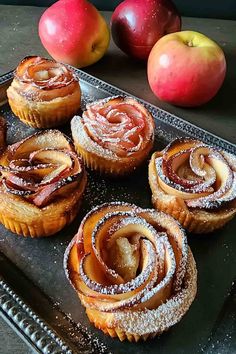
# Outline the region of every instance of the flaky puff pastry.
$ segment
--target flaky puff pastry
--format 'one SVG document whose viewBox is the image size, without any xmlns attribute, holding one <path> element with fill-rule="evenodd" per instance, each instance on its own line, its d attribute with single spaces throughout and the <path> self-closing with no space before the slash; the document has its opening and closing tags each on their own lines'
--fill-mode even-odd
<svg viewBox="0 0 236 354">
<path fill-rule="evenodd" d="M 224 226 L 236 213 L 236 157 L 226 152 L 210 146 L 200 141 L 189 138 L 178 138 L 171 143 L 162 151 L 153 153 L 149 166 L 149 182 L 152 192 L 152 201 L 154 206 L 159 210 L 166 212 L 174 217 L 189 231 L 195 233 L 206 233 L 211 232 Z"/>
<path fill-rule="evenodd" d="M 16 69 L 13 82 L 8 89 L 7 93 L 9 104 L 14 114 L 18 117 L 25 123 L 33 127 L 44 128 L 56 127 L 65 123 L 77 112 L 80 107 L 81 101 L 81 92 L 79 82 L 71 70 L 66 66 L 53 60 L 32 56 L 22 60 Z"/>
<path fill-rule="evenodd" d="M 151 338 L 165 331 L 178 322 L 188 310 L 196 295 L 197 283 L 197 273 L 194 258 L 188 245 L 185 233 L 177 221 L 168 215 L 151 209 L 142 209 L 130 204 L 117 202 L 98 206 L 85 216 L 79 228 L 78 232 L 69 245 L 65 253 L 64 262 L 65 271 L 70 282 L 77 292 L 82 303 L 85 307 L 89 320 L 98 328 L 112 337 L 117 337 L 121 340 L 137 341 L 143 339 Z"/>
<path fill-rule="evenodd" d="M 72 144 L 66 136 L 57 130 L 47 130 L 28 137 L 21 141 L 9 146 L 0 161 L 0 170 L 1 174 L 0 189 L 0 222 L 7 228 L 13 232 L 24 236 L 37 237 L 48 236 L 56 233 L 73 220 L 78 212 L 84 190 L 86 183 L 86 175 L 82 162 L 74 150 Z"/>
<path fill-rule="evenodd" d="M 154 123 L 152 115 L 148 112 L 144 106 L 131 97 L 125 97 L 117 96 L 99 100 L 86 106 L 86 110 L 81 117 L 76 116 L 72 119 L 71 124 L 72 135 L 77 152 L 83 158 L 85 165 L 94 170 L 114 176 L 125 175 L 135 170 L 147 157 L 153 145 L 154 137 Z"/>
</svg>

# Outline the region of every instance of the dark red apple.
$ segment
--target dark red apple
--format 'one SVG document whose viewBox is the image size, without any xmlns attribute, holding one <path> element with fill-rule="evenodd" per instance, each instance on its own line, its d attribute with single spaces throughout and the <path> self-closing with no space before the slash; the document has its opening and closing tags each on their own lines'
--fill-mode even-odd
<svg viewBox="0 0 236 354">
<path fill-rule="evenodd" d="M 112 16 L 111 23 L 111 29 L 113 40 L 119 48 L 127 54 L 141 60 L 147 60 L 149 53 L 154 45 L 163 35 L 181 30 L 181 19 L 175 6 L 170 0 L 125 0 L 116 8 Z"/>
</svg>

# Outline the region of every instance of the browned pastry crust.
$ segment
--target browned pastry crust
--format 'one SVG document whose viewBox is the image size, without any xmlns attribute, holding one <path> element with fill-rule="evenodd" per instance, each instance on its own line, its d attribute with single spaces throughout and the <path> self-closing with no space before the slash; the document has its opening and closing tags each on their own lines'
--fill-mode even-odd
<svg viewBox="0 0 236 354">
<path fill-rule="evenodd" d="M 152 117 L 145 107 L 130 97 L 115 96 L 100 100 L 86 106 L 86 110 L 81 117 L 76 116 L 72 119 L 71 126 L 74 143 L 78 154 L 83 158 L 85 165 L 94 170 L 114 176 L 125 175 L 135 170 L 147 157 L 153 145 L 154 137 L 154 122 Z"/>
<path fill-rule="evenodd" d="M 206 233 L 211 232 L 224 226 L 236 213 L 236 158 L 232 155 L 209 146 L 199 141 L 186 138 L 177 139 L 166 147 L 163 151 L 153 153 L 152 157 L 149 164 L 149 182 L 152 192 L 152 201 L 155 208 L 171 215 L 179 221 L 189 232 L 198 233 Z"/>
<path fill-rule="evenodd" d="M 37 133 L 19 142 L 8 147 L 1 159 L 0 171 L 2 175 L 0 185 L 0 222 L 7 228 L 13 232 L 23 236 L 38 237 L 53 235 L 74 219 L 78 212 L 82 197 L 86 184 L 86 175 L 82 162 L 74 151 L 71 143 L 62 133 L 56 130 L 49 130 Z"/>
<path fill-rule="evenodd" d="M 78 80 L 70 69 L 66 66 L 53 60 L 32 56 L 24 59 L 18 66 L 15 73 L 14 79 L 10 87 L 8 88 L 7 93 L 9 104 L 14 114 L 21 119 L 24 123 L 36 128 L 47 128 L 59 126 L 67 122 L 80 108 L 81 96 L 80 86 Z"/>
<path fill-rule="evenodd" d="M 85 308 L 89 319 L 94 325 L 105 333 L 113 337 L 117 337 L 122 341 L 126 339 L 130 341 L 151 338 L 167 330 L 181 319 L 188 310 L 196 295 L 197 281 L 197 273 L 194 258 L 187 244 L 187 239 L 184 231 L 176 220 L 166 214 L 150 209 L 142 209 L 130 204 L 116 202 L 102 205 L 95 208 L 87 214 L 81 223 L 77 234 L 71 242 L 66 251 L 64 259 L 64 264 L 67 277 L 77 292 L 80 299 Z"/>
</svg>

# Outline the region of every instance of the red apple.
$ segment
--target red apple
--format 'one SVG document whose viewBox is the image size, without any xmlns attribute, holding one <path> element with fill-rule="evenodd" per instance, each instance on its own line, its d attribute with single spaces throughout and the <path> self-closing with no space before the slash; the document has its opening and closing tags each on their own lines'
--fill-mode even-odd
<svg viewBox="0 0 236 354">
<path fill-rule="evenodd" d="M 224 54 L 221 48 L 213 41 L 201 33 L 190 31 L 182 31 L 164 36 L 156 43 L 151 52 L 148 59 L 148 78 L 151 89 L 159 99 L 176 105 L 189 107 L 202 105 L 207 102 L 215 96 L 224 81 L 226 70 L 226 63 Z"/>
<path fill-rule="evenodd" d="M 109 44 L 109 29 L 104 19 L 94 6 L 86 0 L 60 0 L 55 3 L 44 12 L 39 23 L 39 35 L 42 43 L 48 52 L 55 60 L 70 64 L 77 67 L 82 67 L 90 65 L 96 62 L 103 56 L 107 49 Z"/>
<path fill-rule="evenodd" d="M 175 32 L 181 30 L 181 19 L 174 4 L 169 0 L 125 0 L 116 8 L 112 16 L 111 23 L 111 28 L 113 40 L 119 48 L 127 54 L 141 60 L 147 60 L 149 54 L 154 44 L 165 34 Z"/>
</svg>

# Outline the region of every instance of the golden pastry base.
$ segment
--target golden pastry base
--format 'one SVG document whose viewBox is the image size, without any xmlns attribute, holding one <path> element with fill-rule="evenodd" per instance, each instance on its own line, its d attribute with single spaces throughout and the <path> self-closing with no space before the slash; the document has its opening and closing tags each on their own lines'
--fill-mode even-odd
<svg viewBox="0 0 236 354">
<path fill-rule="evenodd" d="M 128 340 L 130 342 L 137 342 L 140 340 L 147 341 L 145 340 L 153 338 L 157 335 L 162 333 L 157 333 L 157 332 L 149 334 L 141 335 L 136 334 L 128 333 L 118 327 L 110 328 L 105 325 L 104 320 L 102 320 L 102 314 L 95 310 L 90 309 L 86 308 L 86 313 L 91 323 L 97 328 L 103 331 L 105 333 L 104 334 L 108 335 L 113 338 L 118 337 L 120 341 Z M 106 314 L 106 320 L 109 316 L 109 314 Z"/>
<path fill-rule="evenodd" d="M 19 94 L 11 87 L 9 87 L 8 92 L 8 98 L 9 104 L 14 114 L 22 121 L 26 124 L 31 126 L 35 128 L 47 128 L 56 127 L 64 124 L 74 116 L 80 107 L 81 97 L 81 93 L 78 89 L 73 93 L 64 97 L 58 97 L 52 100 L 48 101 L 32 101 L 28 100 L 24 97 Z"/>
<path fill-rule="evenodd" d="M 36 206 L 24 200 L 23 198 L 4 191 L 3 187 L 0 187 L 0 222 L 8 229 L 14 233 L 28 237 L 28 236 L 33 238 L 50 236 L 58 232 L 68 224 L 71 223 L 78 213 L 87 178 L 84 176 L 77 190 L 76 189 L 67 197 L 56 200 L 47 206 L 40 209 Z"/>
<path fill-rule="evenodd" d="M 74 144 L 77 152 L 81 157 L 83 159 L 84 163 L 89 169 L 97 171 L 102 174 L 105 174 L 113 176 L 121 176 L 126 175 L 135 171 L 135 169 L 139 167 L 147 157 L 153 145 L 152 140 L 147 146 L 144 150 L 139 152 L 135 157 L 130 157 L 113 159 L 108 159 L 98 155 L 92 152 L 88 151 L 81 146 L 78 140 L 73 136 L 74 140 Z"/>
</svg>

